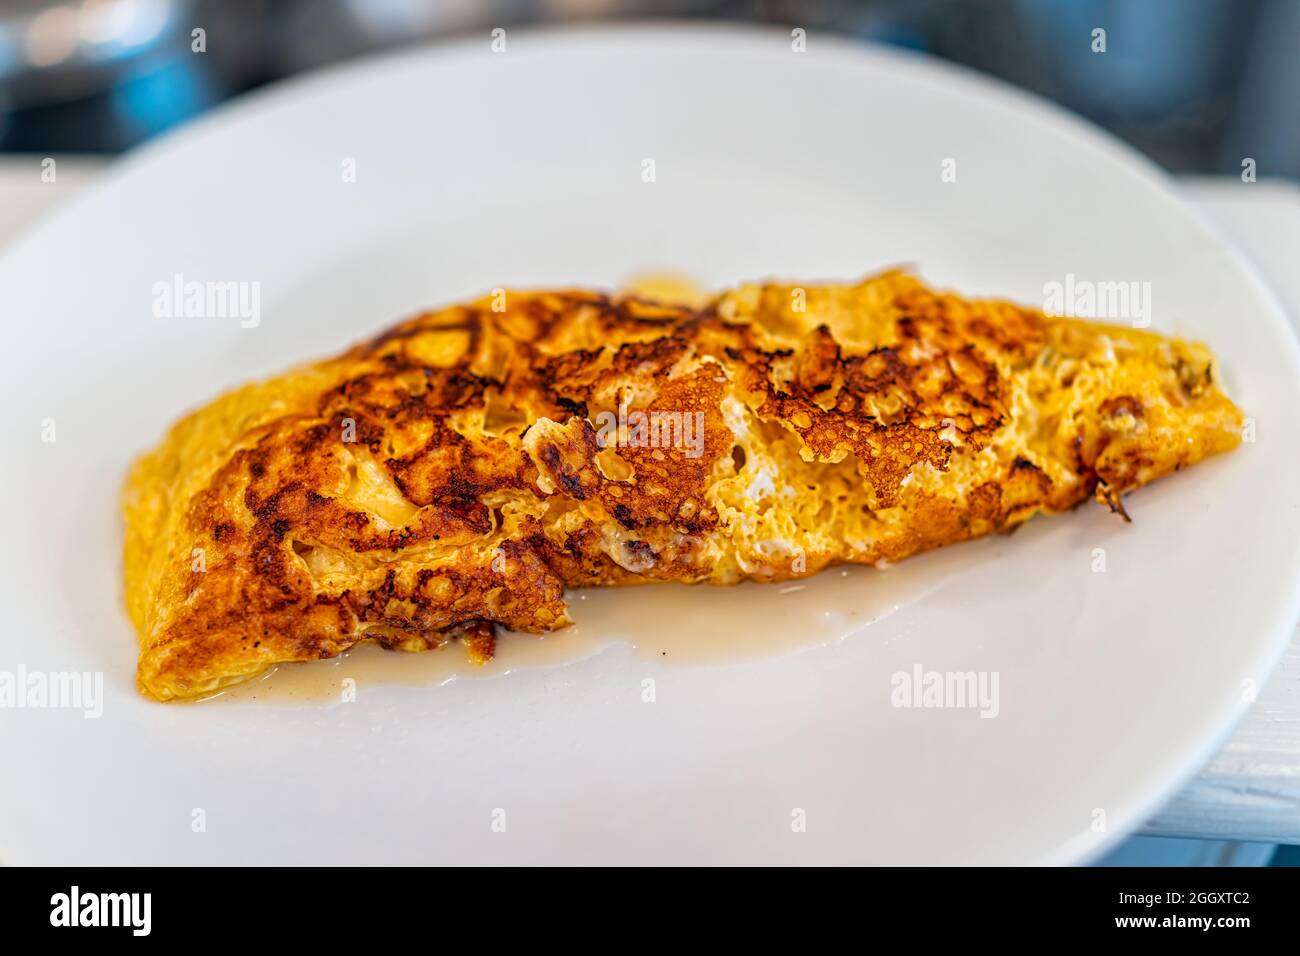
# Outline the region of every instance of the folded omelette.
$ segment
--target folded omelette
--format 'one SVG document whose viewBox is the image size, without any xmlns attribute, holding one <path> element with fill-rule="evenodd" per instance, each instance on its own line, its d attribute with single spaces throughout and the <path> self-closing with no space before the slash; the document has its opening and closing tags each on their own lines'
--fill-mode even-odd
<svg viewBox="0 0 1300 956">
<path fill-rule="evenodd" d="M 853 285 L 744 285 L 694 308 L 580 291 L 508 292 L 417 316 L 333 358 L 236 389 L 181 420 L 132 470 L 124 489 L 126 598 L 139 639 L 138 689 L 158 701 L 202 697 L 283 663 L 330 658 L 368 640 L 393 650 L 422 651 L 456 640 L 478 661 L 491 658 L 497 627 L 537 634 L 566 626 L 565 589 L 665 581 L 719 584 L 801 578 L 831 565 L 888 563 L 931 548 L 1013 528 L 1037 512 L 1059 512 L 1094 498 L 1124 516 L 1123 493 L 1238 444 L 1243 418 L 1221 389 L 1214 359 L 1205 347 L 1126 327 L 1055 318 L 1006 301 L 973 301 L 929 288 L 910 274 L 890 272 Z"/>
</svg>

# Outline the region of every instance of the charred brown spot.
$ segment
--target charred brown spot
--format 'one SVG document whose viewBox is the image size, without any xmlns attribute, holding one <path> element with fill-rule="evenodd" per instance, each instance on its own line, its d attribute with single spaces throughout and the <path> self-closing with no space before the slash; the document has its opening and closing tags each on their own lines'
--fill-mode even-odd
<svg viewBox="0 0 1300 956">
<path fill-rule="evenodd" d="M 572 497 L 583 500 L 587 497 L 579 477 L 568 470 L 559 449 L 554 444 L 543 444 L 540 448 L 542 459 L 550 470 L 558 484 Z"/>
<path fill-rule="evenodd" d="M 1141 419 L 1143 415 L 1142 405 L 1137 398 L 1127 395 L 1122 395 L 1109 398 L 1101 403 L 1100 412 L 1109 419 L 1119 416 L 1129 416 L 1135 419 Z"/>
<path fill-rule="evenodd" d="M 1131 523 L 1131 518 L 1124 507 L 1121 493 L 1104 482 L 1098 482 L 1097 491 L 1109 508 L 1111 513 L 1120 515 L 1125 523 Z"/>
</svg>

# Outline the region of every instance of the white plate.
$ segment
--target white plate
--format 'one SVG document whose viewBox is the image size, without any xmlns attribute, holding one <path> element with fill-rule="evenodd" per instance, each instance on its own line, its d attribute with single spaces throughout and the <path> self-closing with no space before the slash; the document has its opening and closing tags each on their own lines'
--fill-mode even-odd
<svg viewBox="0 0 1300 956">
<path fill-rule="evenodd" d="M 360 64 L 261 92 L 142 151 L 11 249 L 0 266 L 6 332 L 3 383 L 6 518 L 0 672 L 103 671 L 103 717 L 60 708 L 0 711 L 0 857 L 8 862 L 1062 862 L 1080 860 L 1133 826 L 1212 752 L 1281 648 L 1300 605 L 1299 355 L 1281 313 L 1252 273 L 1127 149 L 1035 100 L 926 59 L 819 38 L 795 54 L 785 33 L 678 27 L 513 34 L 501 55 L 483 38 Z M 1041 303 L 1047 281 L 1150 281 L 1156 329 L 1208 340 L 1221 356 L 1230 390 L 1256 423 L 1257 442 L 1133 495 L 1129 527 L 1095 506 L 895 568 L 782 594 L 662 588 L 616 594 L 608 633 L 589 620 L 585 660 L 440 685 L 362 682 L 355 703 L 253 698 L 165 708 L 135 695 L 133 638 L 121 612 L 117 492 L 127 462 L 183 410 L 238 382 L 335 349 L 414 309 L 505 286 L 617 285 L 645 269 L 678 269 L 714 286 L 760 276 L 851 278 L 894 262 L 912 262 L 935 284 Z M 174 276 L 261 283 L 261 322 L 154 318 L 152 288 Z M 892 708 L 891 675 L 914 669 L 997 673 L 1000 711 Z M 635 652 L 612 637 L 646 632 L 644 621 L 700 642 L 784 643 L 786 652 L 733 662 L 675 664 L 645 638 Z M 820 612 L 832 611 L 844 640 L 793 647 Z M 752 602 L 767 617 L 761 625 L 731 612 Z M 940 181 L 944 160 L 956 160 L 957 182 Z M 54 419 L 56 442 L 41 442 L 43 420 Z"/>
</svg>

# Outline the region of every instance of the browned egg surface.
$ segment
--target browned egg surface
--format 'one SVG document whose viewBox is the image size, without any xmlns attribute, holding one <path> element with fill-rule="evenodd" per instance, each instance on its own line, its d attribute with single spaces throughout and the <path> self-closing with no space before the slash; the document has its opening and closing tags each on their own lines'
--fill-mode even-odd
<svg viewBox="0 0 1300 956">
<path fill-rule="evenodd" d="M 1008 302 L 971 300 L 929 288 L 912 275 L 892 271 L 852 285 L 744 285 L 696 305 L 667 305 L 582 291 L 510 292 L 416 316 L 342 354 L 227 393 L 177 422 L 159 446 L 136 461 L 124 490 L 126 594 L 140 643 L 138 687 L 156 700 L 202 697 L 282 663 L 331 658 L 363 641 L 412 652 L 459 640 L 476 660 L 491 659 L 497 627 L 540 634 L 567 625 L 565 589 L 659 581 L 719 584 L 800 578 L 837 563 L 874 564 L 1016 526 L 1039 511 L 1059 512 L 1093 497 L 1122 514 L 1121 494 L 1239 443 L 1241 413 L 1221 391 L 1213 357 L 1205 347 L 1122 326 L 1058 319 Z"/>
</svg>

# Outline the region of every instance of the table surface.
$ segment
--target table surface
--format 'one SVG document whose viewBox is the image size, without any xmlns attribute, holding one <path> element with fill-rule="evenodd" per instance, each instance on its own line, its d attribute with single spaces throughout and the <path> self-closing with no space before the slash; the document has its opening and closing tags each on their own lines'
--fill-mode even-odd
<svg viewBox="0 0 1300 956">
<path fill-rule="evenodd" d="M 1298 629 L 1280 664 L 1221 750 L 1142 831 L 1148 834 L 1273 843 L 1300 843 L 1300 633 Z M 1195 177 L 1178 180 L 1186 197 L 1251 260 L 1273 289 L 1294 324 L 1300 312 L 1300 187 L 1290 182 L 1261 180 L 1247 185 L 1234 178 Z M 76 157 L 58 158 L 55 182 L 42 181 L 42 156 L 0 157 L 0 249 L 37 218 L 94 181 L 107 164 L 105 160 Z"/>
</svg>

